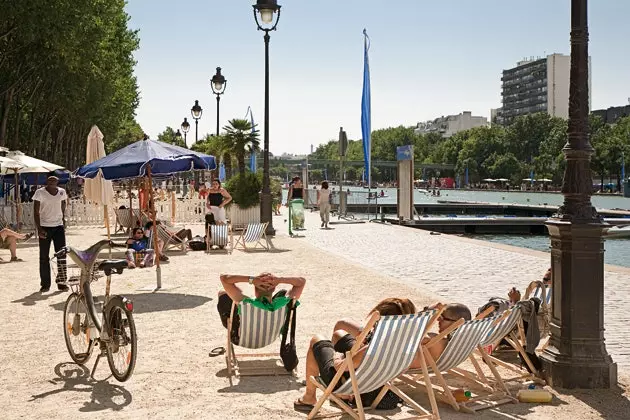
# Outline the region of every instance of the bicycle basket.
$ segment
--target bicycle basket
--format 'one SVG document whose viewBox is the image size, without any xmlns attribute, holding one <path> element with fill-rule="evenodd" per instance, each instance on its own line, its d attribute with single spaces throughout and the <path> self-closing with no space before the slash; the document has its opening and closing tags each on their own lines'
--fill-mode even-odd
<svg viewBox="0 0 630 420">
<path fill-rule="evenodd" d="M 53 278 L 55 282 L 65 284 L 69 286 L 78 286 L 81 278 L 81 270 L 79 266 L 73 263 L 71 263 L 66 259 L 61 260 L 56 257 L 52 257 L 50 266 Z M 97 281 L 100 276 L 98 272 L 92 268 L 89 275 L 90 277 L 89 282 Z"/>
</svg>

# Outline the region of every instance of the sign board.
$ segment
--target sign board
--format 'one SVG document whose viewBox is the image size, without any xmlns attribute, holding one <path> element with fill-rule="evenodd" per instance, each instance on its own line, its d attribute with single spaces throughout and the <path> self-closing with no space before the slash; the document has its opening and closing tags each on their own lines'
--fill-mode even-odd
<svg viewBox="0 0 630 420">
<path fill-rule="evenodd" d="M 404 220 L 413 220 L 414 208 L 414 202 L 413 198 L 414 194 L 414 160 L 413 145 L 397 146 L 397 151 L 398 187 L 397 202 L 398 218 Z"/>
</svg>

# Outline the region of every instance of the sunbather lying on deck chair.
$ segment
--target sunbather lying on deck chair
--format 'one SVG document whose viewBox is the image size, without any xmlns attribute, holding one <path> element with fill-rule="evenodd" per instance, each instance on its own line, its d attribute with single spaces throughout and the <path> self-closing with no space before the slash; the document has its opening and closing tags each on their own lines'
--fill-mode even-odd
<svg viewBox="0 0 630 420">
<path fill-rule="evenodd" d="M 307 378 L 319 376 L 324 383 L 328 385 L 337 373 L 337 369 L 344 363 L 346 351 L 350 351 L 356 342 L 356 338 L 364 327 L 352 321 L 345 320 L 337 322 L 335 331 L 331 340 L 319 335 L 312 337 L 307 354 L 306 367 L 306 388 L 304 394 L 294 402 L 294 409 L 303 412 L 310 412 L 316 402 L 316 386 Z M 369 313 L 379 312 L 381 316 L 413 314 L 417 312 L 414 305 L 409 299 L 389 298 L 380 302 Z M 356 369 L 361 363 L 373 334 L 368 333 L 362 347 L 353 359 L 353 364 Z M 344 372 L 344 379 L 337 384 L 336 389 L 349 378 L 349 372 Z"/>
<path fill-rule="evenodd" d="M 265 306 L 273 308 L 282 307 L 287 304 L 287 300 L 298 299 L 300 297 L 305 285 L 305 279 L 300 277 L 277 277 L 269 273 L 264 273 L 257 276 L 231 275 L 221 275 L 220 279 L 224 290 L 218 292 L 218 298 L 217 309 L 224 327 L 228 329 L 228 320 L 233 314 L 231 337 L 232 343 L 238 345 L 239 341 L 239 337 L 240 317 L 238 313 L 232 314 L 232 307 L 234 302 L 239 303 L 246 300 L 257 306 Z M 236 284 L 238 283 L 248 283 L 254 286 L 255 295 L 254 299 L 247 297 L 241 289 Z M 285 290 L 280 290 L 276 292 L 276 287 L 280 284 L 285 284 L 293 286 L 288 292 Z"/>
</svg>

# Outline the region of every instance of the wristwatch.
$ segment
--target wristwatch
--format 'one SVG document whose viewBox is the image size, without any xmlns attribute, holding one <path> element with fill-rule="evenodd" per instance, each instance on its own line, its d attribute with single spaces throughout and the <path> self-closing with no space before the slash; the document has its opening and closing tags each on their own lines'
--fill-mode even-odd
<svg viewBox="0 0 630 420">
<path fill-rule="evenodd" d="M 249 276 L 249 279 L 248 280 L 250 285 L 254 285 L 253 284 L 255 278 L 253 276 Z"/>
</svg>

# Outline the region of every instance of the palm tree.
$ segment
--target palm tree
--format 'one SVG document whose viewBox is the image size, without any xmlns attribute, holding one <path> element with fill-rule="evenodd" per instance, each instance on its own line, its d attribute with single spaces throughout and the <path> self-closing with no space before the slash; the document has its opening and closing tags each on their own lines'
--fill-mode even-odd
<svg viewBox="0 0 630 420">
<path fill-rule="evenodd" d="M 233 119 L 229 121 L 229 125 L 224 127 L 225 133 L 222 137 L 224 142 L 224 158 L 226 153 L 236 156 L 239 174 L 245 173 L 246 166 L 245 163 L 245 157 L 247 153 L 251 153 L 260 150 L 259 132 L 256 129 L 256 125 L 252 126 L 251 122 L 245 119 Z"/>
<path fill-rule="evenodd" d="M 217 136 L 209 134 L 204 138 L 199 141 L 192 146 L 191 149 L 197 151 L 214 156 L 215 156 L 218 165 L 221 160 L 225 166 L 226 178 L 230 178 L 232 174 L 232 165 L 231 142 L 227 141 L 224 136 Z"/>
</svg>

